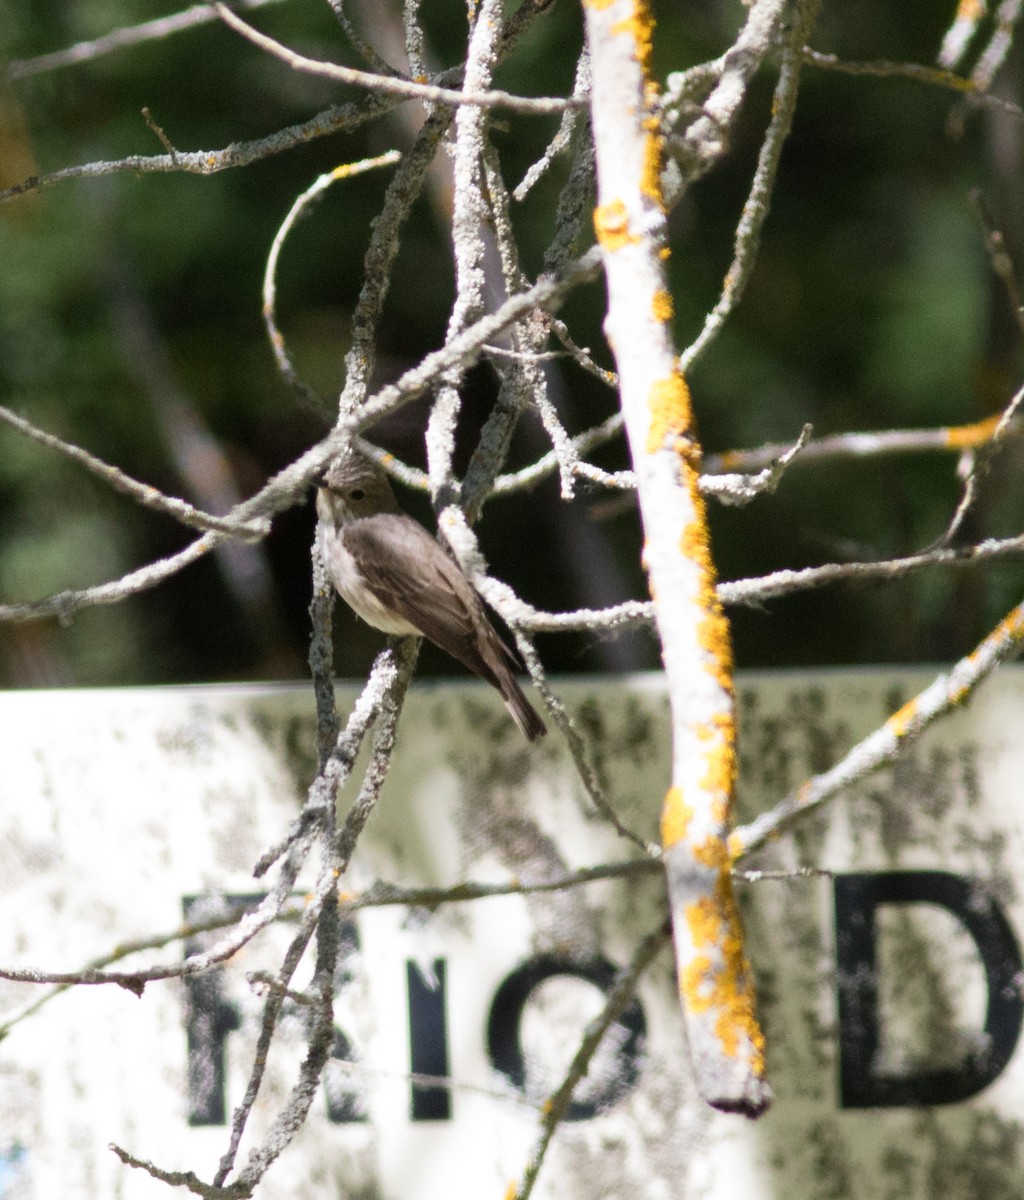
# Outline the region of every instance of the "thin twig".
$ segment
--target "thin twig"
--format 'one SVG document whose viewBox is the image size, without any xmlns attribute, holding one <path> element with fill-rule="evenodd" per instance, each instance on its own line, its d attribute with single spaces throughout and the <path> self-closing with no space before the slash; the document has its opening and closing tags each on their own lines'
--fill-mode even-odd
<svg viewBox="0 0 1024 1200">
<path fill-rule="evenodd" d="M 958 3 L 953 21 L 944 36 L 938 56 L 939 66 L 951 70 L 958 66 L 965 55 L 969 43 L 976 32 L 979 22 L 985 17 L 987 4 L 986 0 L 980 0 L 976 3 Z"/>
<path fill-rule="evenodd" d="M 772 809 L 735 830 L 730 840 L 730 852 L 734 863 L 761 848 L 797 821 L 865 778 L 893 762 L 902 749 L 938 720 L 967 703 L 978 687 L 998 666 L 1019 654 L 1024 644 L 1024 603 L 1015 607 L 973 651 L 888 718 L 886 722 L 855 746 L 833 767 L 803 783 Z"/>
<path fill-rule="evenodd" d="M 322 414 L 324 410 L 323 401 L 312 388 L 301 379 L 294 367 L 276 320 L 276 275 L 278 260 L 286 238 L 305 209 L 334 183 L 397 162 L 401 157 L 397 151 L 389 151 L 376 157 L 340 166 L 318 178 L 297 197 L 273 239 L 264 272 L 262 294 L 263 300 L 262 313 L 271 347 L 281 374 L 293 389 L 313 410 Z"/>
<path fill-rule="evenodd" d="M 455 281 L 455 293 L 446 331 L 446 345 L 450 343 L 487 310 L 487 276 L 485 268 L 487 207 L 483 195 L 483 160 L 487 114 L 478 108 L 460 107 L 455 117 L 455 134 L 452 162 L 453 191 L 451 220 Z M 461 364 L 446 369 L 437 380 L 424 435 L 431 494 L 440 519 L 444 508 L 460 500 L 453 472 L 455 431 L 461 406 L 460 384 L 463 372 Z M 482 0 L 475 13 L 466 54 L 464 92 L 488 89 L 498 62 L 501 6 L 500 0 Z"/>
<path fill-rule="evenodd" d="M 594 768 L 585 742 L 576 724 L 561 701 L 549 687 L 532 639 L 520 628 L 511 625 L 517 646 L 533 682 L 544 701 L 546 710 L 563 734 L 579 778 L 599 814 L 607 820 L 619 835 L 633 843 L 652 861 L 658 861 L 660 857 L 659 847 L 651 843 L 624 824 L 607 796 Z"/>
<path fill-rule="evenodd" d="M 559 454 L 553 449 L 528 467 L 499 477 L 494 483 L 493 495 L 509 494 L 531 488 L 559 469 Z M 571 444 L 576 455 L 580 456 L 618 436 L 622 429 L 622 416 L 618 411 L 596 427 L 572 437 Z"/>
<path fill-rule="evenodd" d="M 229 516 L 220 517 L 204 512 L 183 500 L 167 496 L 154 487 L 136 480 L 115 467 L 78 446 L 47 432 L 5 407 L 0 406 L 0 421 L 40 444 L 61 454 L 82 466 L 122 494 L 128 496 L 145 507 L 172 517 L 187 527 L 208 531 L 216 531 L 244 541 L 256 541 L 266 536 L 270 528 L 269 523 L 264 517 L 241 522 Z"/>
<path fill-rule="evenodd" d="M 563 112 L 567 109 L 586 102 L 574 99 L 538 97 L 534 98 L 520 97 L 501 90 L 473 91 L 458 91 L 447 88 L 365 71 L 305 57 L 260 32 L 240 18 L 225 5 L 217 3 L 214 7 L 222 21 L 253 44 L 298 71 L 352 85 L 369 88 L 376 92 L 423 102 L 459 106 L 463 105 L 484 108 L 501 108 L 522 114 L 547 115 Z"/>
<path fill-rule="evenodd" d="M 181 12 L 134 25 L 120 28 L 98 38 L 77 43 L 64 49 L 22 60 L 14 60 L 7 65 L 5 74 L 8 80 L 15 81 L 68 66 L 90 61 L 116 51 L 166 37 L 174 33 L 216 21 L 218 17 L 211 4 L 197 4 Z M 255 10 L 280 0 L 235 0 L 238 7 L 245 10 Z"/>
<path fill-rule="evenodd" d="M 1010 306 L 1011 312 L 1020 332 L 1024 334 L 1024 306 L 1012 259 L 1007 248 L 1005 237 L 997 225 L 983 192 L 978 188 L 971 190 L 970 197 L 984 233 L 986 250 L 992 271 L 1003 285 Z"/>
<path fill-rule="evenodd" d="M 963 567 L 984 562 L 1019 558 L 1024 556 L 1024 535 L 1006 539 L 989 539 L 967 547 L 943 548 L 902 558 L 871 562 L 837 563 L 795 570 L 780 570 L 761 577 L 719 583 L 719 594 L 724 604 L 760 605 L 768 600 L 839 582 L 866 582 L 876 580 L 895 580 L 922 569 L 939 566 Z"/>
<path fill-rule="evenodd" d="M 375 73 L 399 77 L 402 73 L 385 59 L 359 32 L 349 17 L 345 7 L 345 0 L 328 0 L 328 4 L 353 47 Z"/>
<path fill-rule="evenodd" d="M 1001 444 L 1015 419 L 1024 400 L 1024 385 L 1012 398 L 998 417 L 992 437 L 978 448 L 966 449 L 961 458 L 960 467 L 964 482 L 961 498 L 944 534 L 934 543 L 934 547 L 944 547 L 951 544 L 975 502 L 981 487 L 982 480 L 989 470 Z"/>
<path fill-rule="evenodd" d="M 594 277 L 601 263 L 596 247 L 574 262 L 561 277 L 543 277 L 525 293 L 512 297 L 496 312 L 485 316 L 445 346 L 427 356 L 395 383 L 385 386 L 354 413 L 340 418 L 336 429 L 273 477 L 258 493 L 234 509 L 226 518 L 241 523 L 280 512 L 304 499 L 310 486 L 340 449 L 361 429 L 421 395 L 441 372 L 455 364 L 468 365 L 477 358 L 483 345 L 534 308 L 555 305 L 575 286 Z M 108 583 L 80 590 L 68 590 L 34 602 L 0 605 L 0 623 L 30 621 L 56 616 L 65 622 L 80 608 L 117 602 L 157 585 L 215 548 L 225 535 L 210 531 L 183 550 Z"/>
<path fill-rule="evenodd" d="M 174 154 L 152 155 L 133 155 L 113 160 L 89 162 L 30 177 L 0 192 L 0 203 L 10 201 L 22 195 L 38 192 L 72 179 L 98 178 L 114 174 L 180 173 L 207 176 L 229 169 L 239 168 L 307 144 L 312 140 L 355 129 L 379 117 L 399 102 L 393 97 L 373 93 L 358 103 L 328 108 L 306 121 L 277 131 L 265 137 L 248 141 L 233 142 L 221 150 L 178 151 Z"/>
<path fill-rule="evenodd" d="M 983 92 L 989 87 L 1011 48 L 1016 27 L 1020 20 L 1022 9 L 1022 0 L 1002 0 L 997 11 L 995 28 L 989 41 L 979 56 L 971 75 L 972 82 Z"/>
<path fill-rule="evenodd" d="M 761 146 L 751 187 L 735 232 L 734 257 L 725 277 L 721 296 L 706 318 L 700 334 L 680 356 L 681 369 L 685 374 L 713 340 L 741 299 L 754 269 L 760 242 L 761 231 L 768 214 L 781 155 L 793 122 L 803 63 L 801 49 L 790 41 L 783 51 L 779 77 L 772 101 L 770 124 Z"/>
<path fill-rule="evenodd" d="M 544 153 L 530 168 L 511 194 L 517 202 L 522 202 L 557 157 L 568 150 L 575 130 L 583 115 L 579 110 L 569 109 L 563 115 L 559 127 Z M 577 63 L 572 97 L 583 101 L 590 92 L 591 84 L 589 60 L 585 46 Z"/>
<path fill-rule="evenodd" d="M 943 68 L 920 64 L 880 60 L 864 62 L 850 62 L 833 55 L 804 48 L 803 58 L 808 64 L 819 68 L 855 76 L 869 76 L 894 79 L 906 79 L 935 86 L 967 96 L 976 103 L 1001 110 L 1020 120 L 1024 120 L 1024 109 L 1019 105 L 988 92 L 980 90 L 973 79 L 964 77 Z"/>
<path fill-rule="evenodd" d="M 946 427 L 868 432 L 851 432 L 809 439 L 794 463 L 805 466 L 819 462 L 845 459 L 879 459 L 895 455 L 961 451 L 980 446 L 992 438 L 1000 418 L 999 413 L 978 422 Z M 771 443 L 755 449 L 727 451 L 723 453 L 705 455 L 701 467 L 707 475 L 732 471 L 754 472 L 770 466 L 792 448 L 784 443 Z M 1007 429 L 1006 434 L 1024 434 L 1024 422 Z"/>
<path fill-rule="evenodd" d="M 177 158 L 177 151 L 170 141 L 162 127 L 156 122 L 147 106 L 143 106 L 141 111 L 147 126 L 154 134 L 173 160 Z"/>
<path fill-rule="evenodd" d="M 751 5 L 744 25 L 733 43 L 720 59 L 669 75 L 661 106 L 666 135 L 666 149 L 683 173 L 678 181 L 667 180 L 666 201 L 670 208 L 678 202 L 686 186 L 710 170 L 726 151 L 731 130 L 738 117 L 751 80 L 775 45 L 789 13 L 789 0 L 756 0 Z"/>
<path fill-rule="evenodd" d="M 545 1104 L 540 1134 L 530 1156 L 521 1181 L 514 1191 L 508 1192 L 508 1200 L 529 1200 L 554 1133 L 568 1110 L 576 1086 L 586 1075 L 593 1057 L 610 1027 L 626 1009 L 633 998 L 640 976 L 653 960 L 671 941 L 671 929 L 667 921 L 643 939 L 629 964 L 617 973 L 601 1011 L 587 1026 L 573 1059 L 561 1083 Z"/>
</svg>

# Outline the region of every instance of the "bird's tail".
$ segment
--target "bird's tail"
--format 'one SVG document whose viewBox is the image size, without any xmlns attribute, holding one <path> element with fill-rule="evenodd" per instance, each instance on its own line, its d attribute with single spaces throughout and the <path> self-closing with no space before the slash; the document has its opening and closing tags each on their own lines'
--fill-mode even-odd
<svg viewBox="0 0 1024 1200">
<path fill-rule="evenodd" d="M 547 731 L 546 725 L 527 699 L 512 673 L 506 668 L 498 679 L 499 689 L 509 712 L 518 727 L 528 740 L 532 742 L 544 736 Z"/>
</svg>

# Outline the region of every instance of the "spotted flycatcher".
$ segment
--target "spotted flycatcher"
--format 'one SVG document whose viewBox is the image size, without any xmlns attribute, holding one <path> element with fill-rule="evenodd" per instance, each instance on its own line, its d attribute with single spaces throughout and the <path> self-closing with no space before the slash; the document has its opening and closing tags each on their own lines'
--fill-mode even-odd
<svg viewBox="0 0 1024 1200">
<path fill-rule="evenodd" d="M 521 691 L 509 665 L 516 660 L 493 626 L 475 589 L 452 556 L 415 520 L 400 510 L 386 476 L 372 461 L 353 453 L 338 458 L 328 469 L 317 492 L 319 546 L 330 577 L 342 598 L 367 623 L 389 634 L 425 636 L 498 690 L 515 723 L 531 742 L 547 733 L 545 725 Z"/>
</svg>

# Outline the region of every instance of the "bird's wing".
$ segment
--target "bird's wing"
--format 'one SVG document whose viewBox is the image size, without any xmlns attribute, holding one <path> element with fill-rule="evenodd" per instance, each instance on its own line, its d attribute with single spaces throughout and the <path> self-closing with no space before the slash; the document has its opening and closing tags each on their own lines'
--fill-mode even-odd
<svg viewBox="0 0 1024 1200">
<path fill-rule="evenodd" d="M 405 515 L 379 514 L 347 523 L 340 531 L 345 547 L 352 556 L 369 590 L 389 609 L 400 614 L 428 638 L 473 671 L 490 680 L 498 669 L 491 656 L 515 658 L 489 622 L 481 600 L 459 567 L 430 534 L 412 518 Z"/>
</svg>

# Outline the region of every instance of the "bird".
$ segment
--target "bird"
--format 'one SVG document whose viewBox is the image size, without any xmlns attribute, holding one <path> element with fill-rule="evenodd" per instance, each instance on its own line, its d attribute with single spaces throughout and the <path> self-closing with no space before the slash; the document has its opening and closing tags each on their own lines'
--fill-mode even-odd
<svg viewBox="0 0 1024 1200">
<path fill-rule="evenodd" d="M 385 473 L 371 460 L 353 450 L 336 457 L 322 477 L 317 488 L 318 544 L 327 572 L 338 593 L 362 620 L 391 636 L 424 636 L 498 690 L 514 722 L 531 743 L 546 734 L 546 726 L 523 693 L 509 665 L 517 661 L 494 627 L 475 588 L 452 555 L 413 518 L 401 510 Z"/>
</svg>

